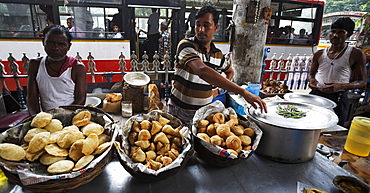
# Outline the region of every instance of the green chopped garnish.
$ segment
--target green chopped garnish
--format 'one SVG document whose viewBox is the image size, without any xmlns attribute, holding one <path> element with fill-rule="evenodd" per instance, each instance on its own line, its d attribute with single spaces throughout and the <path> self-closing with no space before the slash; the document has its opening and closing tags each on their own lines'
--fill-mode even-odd
<svg viewBox="0 0 370 193">
<path fill-rule="evenodd" d="M 297 118 L 295 119 L 301 118 L 306 116 L 306 112 L 305 112 L 298 110 L 298 107 L 294 105 L 290 105 L 288 104 L 284 107 L 280 106 L 280 104 L 277 104 L 279 105 L 275 108 L 279 111 L 276 113 L 284 117 L 285 118 Z"/>
</svg>

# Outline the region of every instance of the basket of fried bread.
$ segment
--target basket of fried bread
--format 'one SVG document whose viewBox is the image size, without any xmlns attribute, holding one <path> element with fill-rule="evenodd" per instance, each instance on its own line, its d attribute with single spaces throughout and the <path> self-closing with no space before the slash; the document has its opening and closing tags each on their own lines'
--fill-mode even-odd
<svg viewBox="0 0 370 193">
<path fill-rule="evenodd" d="M 190 129 L 184 125 L 180 120 L 171 115 L 158 110 L 154 110 L 146 114 L 142 114 L 130 117 L 124 124 L 118 135 L 116 146 L 119 160 L 124 168 L 134 177 L 146 182 L 160 181 L 174 175 L 184 167 L 193 151 L 191 139 Z"/>
<path fill-rule="evenodd" d="M 0 134 L 0 165 L 2 170 L 10 182 L 21 186 L 31 191 L 42 192 L 62 192 L 77 188 L 79 186 L 88 183 L 101 173 L 106 165 L 111 159 L 114 150 L 113 143 L 117 134 L 116 125 L 111 117 L 104 112 L 92 107 L 74 106 L 66 106 L 57 108 L 28 117 L 16 126 L 7 130 Z"/>
<path fill-rule="evenodd" d="M 194 148 L 197 156 L 206 162 L 214 166 L 221 167 L 225 167 L 239 163 L 250 157 L 258 146 L 262 133 L 261 129 L 253 123 L 249 122 L 246 118 L 235 113 L 235 111 L 231 108 L 225 108 L 222 102 L 216 101 L 197 110 L 193 118 L 192 131 L 194 138 Z"/>
</svg>

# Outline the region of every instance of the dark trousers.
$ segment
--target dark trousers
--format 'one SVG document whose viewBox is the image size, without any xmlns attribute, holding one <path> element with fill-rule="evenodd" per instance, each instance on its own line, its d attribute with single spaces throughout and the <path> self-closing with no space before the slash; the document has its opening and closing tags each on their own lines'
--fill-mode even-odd
<svg viewBox="0 0 370 193">
<path fill-rule="evenodd" d="M 331 100 L 337 104 L 337 105 L 334 109 L 335 114 L 337 115 L 339 120 L 338 125 L 343 126 L 344 126 L 344 124 L 347 120 L 349 112 L 349 108 L 348 91 L 343 91 L 330 94 L 327 94 L 322 92 L 318 90 L 313 90 L 309 93 L 312 94 L 313 94 L 324 97 Z"/>
<path fill-rule="evenodd" d="M 152 62 L 153 56 L 156 50 L 157 52 L 159 48 L 159 43 L 158 39 L 160 38 L 160 33 L 158 33 L 156 34 L 148 35 L 149 45 L 148 44 L 148 49 L 147 53 L 149 57 L 149 61 Z"/>
</svg>

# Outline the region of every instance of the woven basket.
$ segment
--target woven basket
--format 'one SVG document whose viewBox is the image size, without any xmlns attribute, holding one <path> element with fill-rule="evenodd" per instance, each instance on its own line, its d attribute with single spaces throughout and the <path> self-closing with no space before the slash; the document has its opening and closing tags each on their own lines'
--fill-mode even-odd
<svg viewBox="0 0 370 193">
<path fill-rule="evenodd" d="M 57 192 L 63 192 L 74 189 L 91 181 L 101 173 L 104 169 L 107 163 L 109 163 L 112 157 L 114 151 L 114 147 L 112 147 L 105 157 L 92 168 L 87 169 L 85 172 L 78 176 L 73 178 L 59 179 L 50 180 L 43 182 L 35 184 L 27 185 L 23 185 L 18 175 L 9 171 L 3 167 L 0 167 L 3 172 L 8 179 L 9 182 L 19 185 L 31 191 L 40 192 L 48 192 L 52 193 Z M 113 122 L 114 122 L 113 118 L 108 114 L 96 108 L 92 107 L 87 107 L 75 105 L 73 106 L 64 106 L 60 108 L 71 110 L 75 110 L 80 109 L 89 110 L 92 114 L 96 113 L 100 113 L 105 115 Z M 33 115 L 21 121 L 21 124 L 25 123 L 32 120 L 35 115 Z M 114 132 L 112 131 L 108 134 L 112 137 Z"/>
<path fill-rule="evenodd" d="M 191 147 L 186 153 L 182 161 L 179 166 L 175 167 L 159 173 L 156 175 L 152 174 L 144 173 L 138 170 L 138 171 L 135 170 L 128 165 L 125 160 L 123 160 L 120 155 L 119 157 L 120 152 L 117 152 L 118 156 L 117 157 L 124 169 L 134 177 L 144 182 L 154 182 L 163 180 L 168 178 L 174 175 L 180 171 L 183 167 L 185 167 L 191 156 L 193 155 L 194 151 L 192 144 L 191 134 L 189 134 L 190 141 L 189 142 L 191 146 L 189 147 Z M 180 120 L 176 118 L 169 114 L 163 112 L 159 112 L 159 114 L 166 118 L 176 120 L 182 127 L 183 125 Z M 124 140 L 125 140 L 123 136 L 118 134 L 117 141 L 120 141 L 120 143 Z M 127 124 L 128 120 L 126 123 Z"/>
<path fill-rule="evenodd" d="M 166 171 L 162 172 L 157 175 L 153 175 L 134 170 L 128 166 L 127 165 L 118 155 L 118 158 L 121 164 L 125 169 L 128 173 L 129 173 L 134 177 L 144 182 L 155 182 L 163 180 L 168 178 L 174 175 L 180 171 L 186 165 L 194 151 L 193 149 L 191 150 L 190 150 L 183 161 L 182 161 L 180 166 Z"/>
<path fill-rule="evenodd" d="M 112 147 L 108 154 L 93 168 L 88 169 L 82 174 L 74 178 L 49 180 L 45 182 L 29 185 L 23 185 L 18 176 L 18 174 L 14 174 L 10 172 L 2 167 L 1 168 L 7 178 L 9 182 L 19 185 L 31 191 L 40 192 L 48 192 L 50 193 L 63 192 L 74 189 L 91 181 L 101 173 L 104 169 L 106 165 L 111 160 L 114 149 Z"/>
<path fill-rule="evenodd" d="M 238 158 L 233 159 L 220 156 L 215 154 L 208 149 L 201 143 L 202 139 L 193 134 L 194 140 L 194 150 L 197 152 L 196 155 L 198 157 L 209 164 L 218 167 L 226 167 L 237 164 L 246 160 L 254 153 L 254 149 L 249 153 L 247 157 L 243 158 L 238 157 Z M 247 123 L 249 125 L 250 123 L 246 118 L 238 114 L 238 119 L 243 121 Z M 255 138 L 257 137 L 255 137 L 251 140 L 255 143 Z"/>
</svg>

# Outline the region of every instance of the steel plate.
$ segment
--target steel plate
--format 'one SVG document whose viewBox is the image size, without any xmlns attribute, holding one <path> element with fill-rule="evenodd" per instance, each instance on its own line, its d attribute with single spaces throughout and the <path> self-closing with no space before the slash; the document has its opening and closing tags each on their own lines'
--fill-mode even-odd
<svg viewBox="0 0 370 193">
<path fill-rule="evenodd" d="M 322 129 L 329 128 L 337 124 L 338 118 L 336 114 L 332 111 L 328 109 L 314 105 L 301 103 L 291 102 L 287 102 L 284 101 L 280 102 L 266 102 L 268 113 L 261 114 L 260 109 L 255 109 L 252 107 L 246 110 L 248 115 L 264 123 L 272 125 L 286 128 L 291 129 Z M 279 106 L 278 105 L 282 106 L 289 105 L 293 105 L 297 107 L 300 111 L 306 112 L 306 116 L 301 118 L 285 118 L 282 116 L 277 114 L 278 110 L 275 108 Z"/>
<path fill-rule="evenodd" d="M 337 106 L 336 103 L 329 99 L 316 95 L 312 94 L 298 93 L 288 93 L 284 95 L 284 99 L 291 102 L 303 103 L 315 105 L 329 109 L 332 109 L 336 107 Z"/>
</svg>

